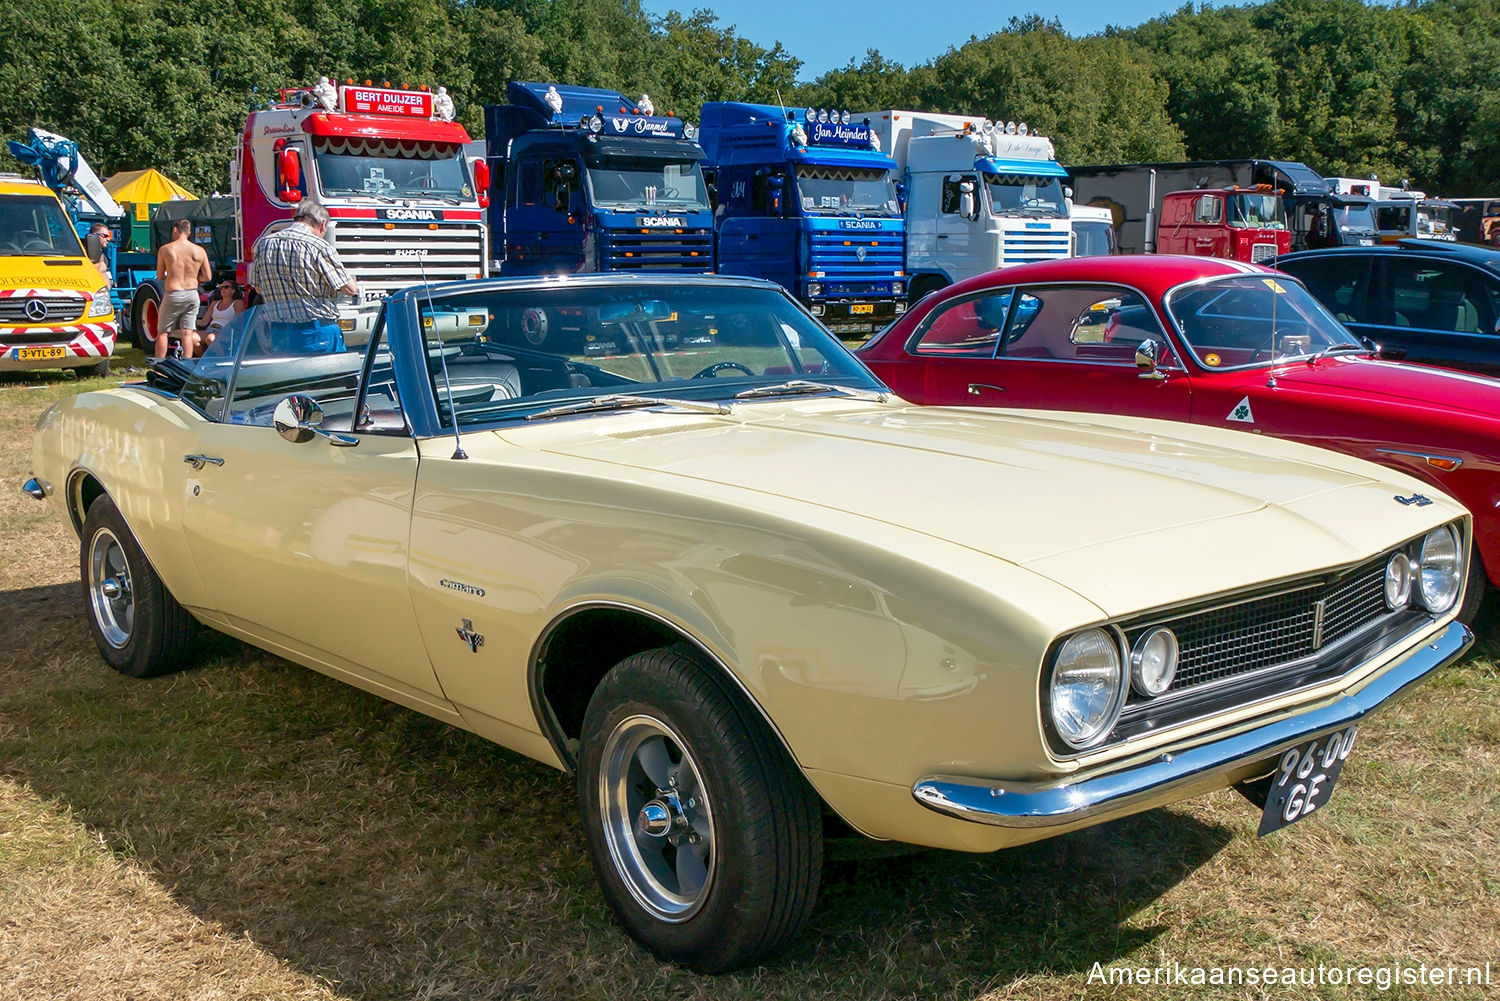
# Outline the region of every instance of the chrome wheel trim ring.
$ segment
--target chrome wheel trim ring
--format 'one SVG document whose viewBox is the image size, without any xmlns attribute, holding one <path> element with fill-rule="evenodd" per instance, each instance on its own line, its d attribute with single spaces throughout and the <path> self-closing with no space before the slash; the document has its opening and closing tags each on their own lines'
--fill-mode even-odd
<svg viewBox="0 0 1500 1001">
<path fill-rule="evenodd" d="M 654 917 L 668 923 L 680 923 L 693 917 L 702 907 L 713 884 L 715 862 L 712 806 L 698 767 L 680 736 L 662 719 L 642 714 L 621 719 L 606 737 L 602 751 L 598 791 L 606 841 L 613 864 L 634 899 Z M 662 808 L 671 820 L 668 832 L 657 833 Z"/>
<path fill-rule="evenodd" d="M 108 528 L 99 528 L 90 539 L 87 588 L 92 614 L 103 638 L 114 649 L 123 649 L 133 636 L 133 590 L 129 564 L 119 540 Z"/>
</svg>

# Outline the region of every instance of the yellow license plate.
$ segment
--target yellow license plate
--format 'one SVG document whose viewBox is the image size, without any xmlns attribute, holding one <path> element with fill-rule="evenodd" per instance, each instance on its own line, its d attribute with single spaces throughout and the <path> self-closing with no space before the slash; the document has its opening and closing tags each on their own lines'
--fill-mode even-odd
<svg viewBox="0 0 1500 1001">
<path fill-rule="evenodd" d="M 49 346 L 48 347 L 16 348 L 16 360 L 23 361 L 52 360 L 66 358 L 67 352 L 65 347 Z"/>
<path fill-rule="evenodd" d="M 851 304 L 850 311 L 852 315 L 867 315 L 874 313 L 874 304 Z"/>
</svg>

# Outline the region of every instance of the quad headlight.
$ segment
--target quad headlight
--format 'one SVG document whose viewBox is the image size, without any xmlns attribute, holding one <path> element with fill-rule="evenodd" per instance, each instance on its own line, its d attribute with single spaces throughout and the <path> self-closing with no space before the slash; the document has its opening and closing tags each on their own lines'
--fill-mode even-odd
<svg viewBox="0 0 1500 1001">
<path fill-rule="evenodd" d="M 1179 642 L 1170 628 L 1157 627 L 1143 634 L 1136 642 L 1130 654 L 1131 685 L 1140 694 L 1150 699 L 1167 692 L 1175 678 L 1179 657 Z"/>
<path fill-rule="evenodd" d="M 1411 561 L 1405 552 L 1397 552 L 1390 557 L 1386 567 L 1384 579 L 1384 594 L 1387 607 L 1395 612 L 1403 609 L 1410 603 L 1414 575 Z"/>
<path fill-rule="evenodd" d="M 1080 749 L 1096 743 L 1108 733 L 1118 718 L 1124 698 L 1124 673 L 1120 647 L 1114 635 L 1105 629 L 1091 628 L 1070 636 L 1059 648 L 1053 662 L 1050 684 L 1050 708 L 1053 724 L 1060 738 L 1071 748 Z"/>
<path fill-rule="evenodd" d="M 1432 530 L 1423 538 L 1417 565 L 1417 590 L 1423 605 L 1432 613 L 1442 613 L 1451 608 L 1461 590 L 1465 571 L 1465 555 L 1455 529 L 1449 524 Z"/>
</svg>

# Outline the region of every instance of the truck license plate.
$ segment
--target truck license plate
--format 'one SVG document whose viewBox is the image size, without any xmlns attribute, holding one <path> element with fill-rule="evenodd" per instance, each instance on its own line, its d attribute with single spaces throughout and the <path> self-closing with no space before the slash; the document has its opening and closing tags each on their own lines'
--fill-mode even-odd
<svg viewBox="0 0 1500 1001">
<path fill-rule="evenodd" d="M 15 357 L 19 361 L 52 360 L 64 358 L 67 354 L 66 348 L 58 346 L 47 346 L 49 347 L 17 348 Z"/>
<path fill-rule="evenodd" d="M 874 314 L 874 304 L 851 304 L 850 311 L 852 315 L 863 315 Z"/>
<path fill-rule="evenodd" d="M 1265 836 L 1298 821 L 1326 804 L 1355 739 L 1356 727 L 1352 725 L 1283 752 L 1271 782 L 1258 832 L 1258 836 Z"/>
</svg>

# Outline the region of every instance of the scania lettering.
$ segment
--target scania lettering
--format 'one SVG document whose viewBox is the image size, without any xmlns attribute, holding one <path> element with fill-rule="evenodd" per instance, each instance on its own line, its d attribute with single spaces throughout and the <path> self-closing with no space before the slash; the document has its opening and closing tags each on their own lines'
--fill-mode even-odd
<svg viewBox="0 0 1500 1001">
<path fill-rule="evenodd" d="M 826 109 L 793 109 L 745 103 L 719 102 L 703 105 L 700 120 L 707 167 L 714 179 L 719 272 L 774 280 L 788 289 L 835 333 L 855 339 L 867 336 L 906 310 L 907 288 L 904 259 L 905 227 L 895 183 L 895 162 L 885 154 L 868 121 Z"/>
<path fill-rule="evenodd" d="M 867 119 L 897 164 L 905 188 L 906 262 L 913 300 L 953 282 L 1009 265 L 1064 258 L 1070 255 L 1071 231 L 1062 185 L 1066 172 L 1056 159 L 1051 139 L 1033 134 L 1023 122 L 992 122 L 987 118 L 898 110 L 855 113 L 855 120 Z"/>
<path fill-rule="evenodd" d="M 235 202 L 237 278 L 246 281 L 256 241 L 265 233 L 288 226 L 297 203 L 307 200 L 323 205 L 332 217 L 325 235 L 359 285 L 361 296 L 341 299 L 339 323 L 349 344 L 365 341 L 385 295 L 412 284 L 480 277 L 487 274 L 485 209 L 489 184 L 487 164 L 464 153 L 469 133 L 453 119 L 453 103 L 443 87 L 434 92 L 348 82 L 339 86 L 322 77 L 315 86 L 283 89 L 278 102 L 249 113 L 230 173 Z M 154 280 L 138 288 L 133 306 L 137 341 L 145 348 L 154 341 L 161 288 Z"/>
<path fill-rule="evenodd" d="M 713 220 L 701 165 L 703 154 L 691 125 L 670 113 L 658 116 L 647 95 L 633 102 L 617 91 L 532 82 L 512 82 L 507 89 L 508 106 L 486 106 L 486 155 L 496 182 L 490 211 L 492 268 L 508 275 L 650 270 L 713 271 Z"/>
</svg>

